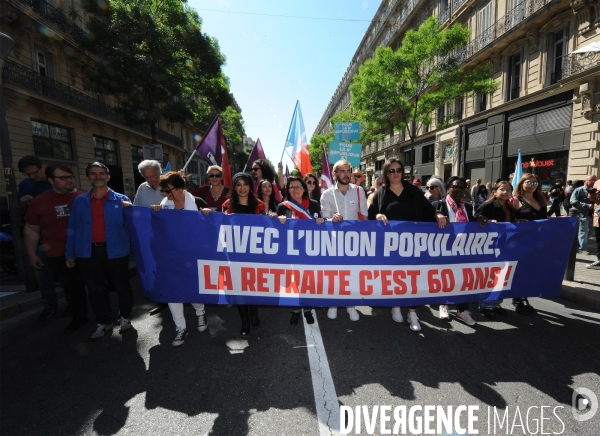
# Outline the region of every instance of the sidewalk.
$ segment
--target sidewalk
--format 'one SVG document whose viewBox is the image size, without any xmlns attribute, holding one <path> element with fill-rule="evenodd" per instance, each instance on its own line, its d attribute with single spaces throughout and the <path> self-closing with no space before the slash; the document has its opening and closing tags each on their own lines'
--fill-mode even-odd
<svg viewBox="0 0 600 436">
<path fill-rule="evenodd" d="M 592 310 L 600 312 L 600 270 L 590 270 L 585 267 L 596 259 L 595 253 L 590 246 L 596 244 L 589 244 L 590 255 L 577 254 L 577 259 L 575 269 L 575 281 L 563 281 L 561 291 L 559 296 L 563 299 L 577 303 Z M 32 311 L 40 311 L 43 306 L 39 292 L 26 293 L 24 285 L 19 284 L 16 276 L 9 275 L 3 271 L 0 271 L 0 329 L 16 322 L 26 315 L 30 315 Z M 137 274 L 133 256 L 130 260 L 130 274 Z M 62 289 L 57 288 L 59 303 L 65 304 L 62 300 L 64 296 Z"/>
</svg>

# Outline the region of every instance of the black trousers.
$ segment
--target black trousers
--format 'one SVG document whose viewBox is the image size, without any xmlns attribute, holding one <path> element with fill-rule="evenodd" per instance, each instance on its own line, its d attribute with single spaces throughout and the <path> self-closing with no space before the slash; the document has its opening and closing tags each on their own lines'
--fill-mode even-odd
<svg viewBox="0 0 600 436">
<path fill-rule="evenodd" d="M 87 319 L 87 301 L 85 283 L 81 271 L 77 268 L 68 268 L 65 263 L 66 259 L 65 256 L 59 256 L 57 257 L 47 257 L 48 261 L 55 275 L 58 279 L 64 289 L 65 295 L 69 308 L 73 320 Z"/>
<path fill-rule="evenodd" d="M 96 318 L 97 324 L 108 324 L 112 322 L 114 317 L 111 310 L 109 296 L 104 285 L 108 277 L 110 284 L 117 293 L 119 301 L 119 313 L 121 317 L 131 319 L 133 303 L 133 294 L 128 275 L 129 256 L 120 257 L 120 258 L 109 259 L 106 250 L 106 244 L 100 245 L 93 244 L 91 258 L 77 258 L 77 262 L 83 274 L 88 291 L 88 295 L 92 309 Z"/>
</svg>

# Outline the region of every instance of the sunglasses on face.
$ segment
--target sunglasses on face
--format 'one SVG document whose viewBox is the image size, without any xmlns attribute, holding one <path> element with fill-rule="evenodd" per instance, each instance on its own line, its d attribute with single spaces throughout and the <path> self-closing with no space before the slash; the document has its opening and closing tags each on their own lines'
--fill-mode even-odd
<svg viewBox="0 0 600 436">
<path fill-rule="evenodd" d="M 430 190 L 434 190 L 437 186 L 427 186 L 427 189 Z"/>
<path fill-rule="evenodd" d="M 220 178 L 221 176 L 221 174 L 209 174 L 208 177 L 211 178 Z"/>
<path fill-rule="evenodd" d="M 536 187 L 540 184 L 536 181 L 526 181 L 525 180 L 524 185 L 529 186 L 536 186 Z"/>
<path fill-rule="evenodd" d="M 260 170 L 260 168 L 252 168 L 251 171 L 254 172 Z"/>
<path fill-rule="evenodd" d="M 289 186 L 289 190 L 294 190 L 303 189 L 302 185 L 297 185 L 293 186 Z"/>
<path fill-rule="evenodd" d="M 169 194 L 174 190 L 170 189 L 164 189 L 160 190 L 163 194 Z"/>
<path fill-rule="evenodd" d="M 402 168 L 392 168 L 388 170 L 389 175 L 390 174 L 401 174 L 403 172 Z"/>
<path fill-rule="evenodd" d="M 316 181 L 310 180 L 309 180 L 305 182 L 307 183 L 305 184 L 310 185 L 316 185 Z"/>
<path fill-rule="evenodd" d="M 451 185 L 450 188 L 463 191 L 466 189 L 466 186 L 460 185 Z"/>
</svg>

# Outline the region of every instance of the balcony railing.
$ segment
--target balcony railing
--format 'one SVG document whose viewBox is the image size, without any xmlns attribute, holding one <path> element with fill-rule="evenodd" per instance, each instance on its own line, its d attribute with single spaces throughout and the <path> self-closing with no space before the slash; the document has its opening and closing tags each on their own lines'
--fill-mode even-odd
<svg viewBox="0 0 600 436">
<path fill-rule="evenodd" d="M 4 83 L 11 84 L 21 87 L 29 91 L 46 96 L 61 103 L 71 106 L 81 111 L 86 112 L 107 120 L 121 124 L 126 125 L 126 121 L 122 115 L 118 113 L 116 109 L 66 85 L 44 76 L 12 61 L 9 61 L 4 65 L 3 76 Z M 174 135 L 157 128 L 157 138 L 168 143 L 183 147 L 183 140 Z M 134 129 L 149 136 L 150 132 L 150 126 L 133 126 Z"/>
<path fill-rule="evenodd" d="M 30 8 L 40 16 L 54 25 L 59 30 L 64 33 L 69 35 L 75 39 L 82 38 L 86 32 L 67 17 L 63 11 L 54 7 L 47 2 L 47 0 L 17 0 L 22 4 Z"/>
<path fill-rule="evenodd" d="M 563 74 L 564 78 L 571 76 L 592 68 L 600 66 L 600 52 L 586 52 L 584 53 L 573 53 L 567 56 L 565 59 L 563 70 Z"/>
</svg>

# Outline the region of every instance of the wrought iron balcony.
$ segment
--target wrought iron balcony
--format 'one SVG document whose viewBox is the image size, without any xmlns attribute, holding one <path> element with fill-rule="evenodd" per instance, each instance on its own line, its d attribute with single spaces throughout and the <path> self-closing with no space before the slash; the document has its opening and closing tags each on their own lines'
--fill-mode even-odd
<svg viewBox="0 0 600 436">
<path fill-rule="evenodd" d="M 37 14 L 54 25 L 59 30 L 64 33 L 69 35 L 75 39 L 77 39 L 85 35 L 85 31 L 67 17 L 63 11 L 54 7 L 47 2 L 47 0 L 17 0 L 22 4 L 32 9 Z"/>
<path fill-rule="evenodd" d="M 3 79 L 4 83 L 16 85 L 28 91 L 43 95 L 59 102 L 73 107 L 81 111 L 86 112 L 107 120 L 121 124 L 126 125 L 126 122 L 123 116 L 119 114 L 115 108 L 70 87 L 40 74 L 13 61 L 8 61 L 5 65 L 3 71 Z M 157 133 L 157 138 L 174 145 L 183 147 L 183 140 L 175 136 L 158 128 Z M 134 129 L 149 136 L 150 132 L 150 126 L 133 126 Z"/>
<path fill-rule="evenodd" d="M 566 57 L 564 63 L 563 71 L 564 79 L 572 75 L 600 66 L 600 52 L 573 53 Z"/>
</svg>

